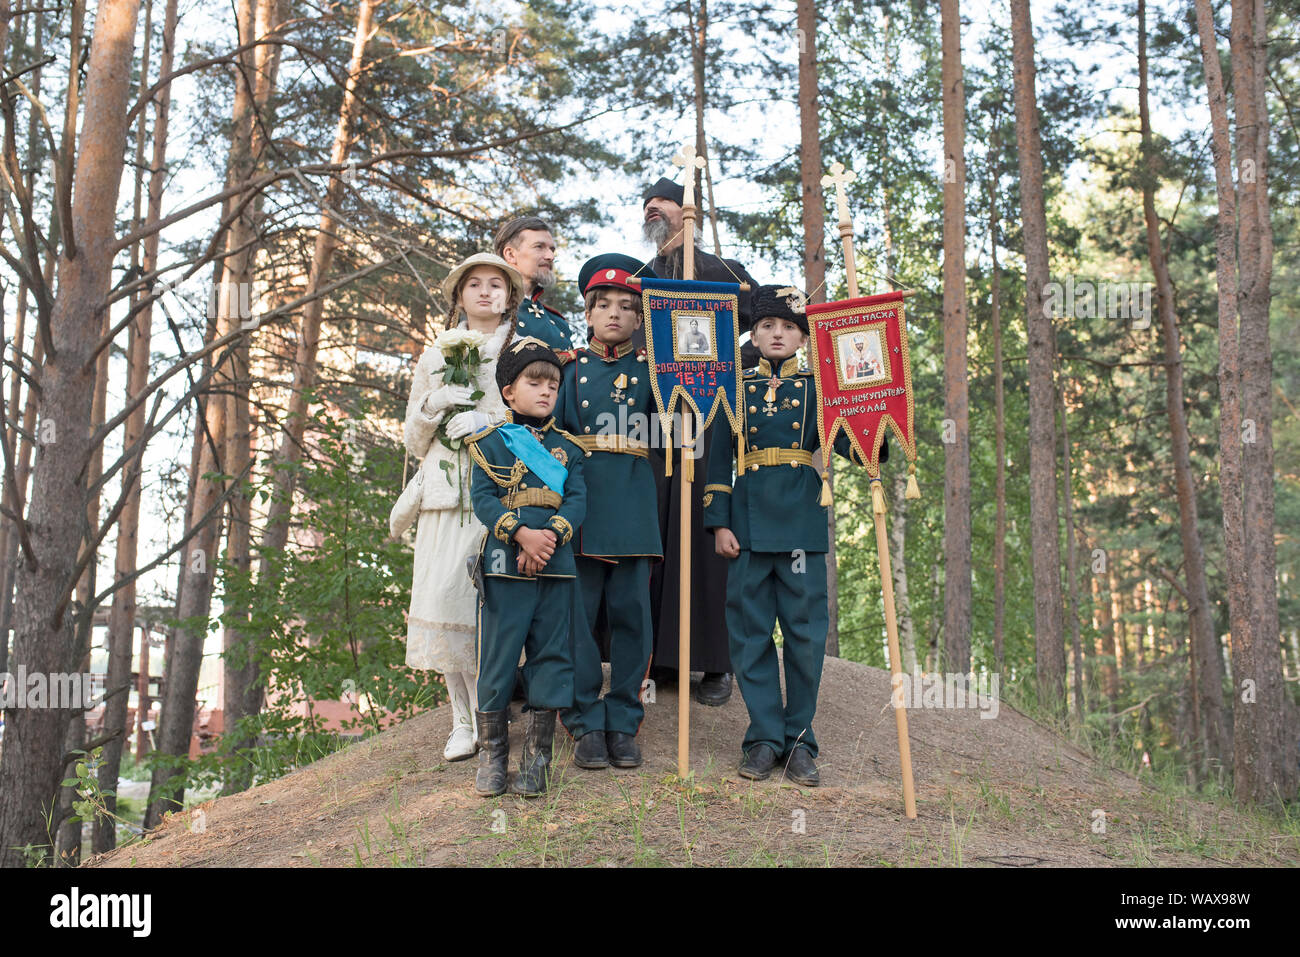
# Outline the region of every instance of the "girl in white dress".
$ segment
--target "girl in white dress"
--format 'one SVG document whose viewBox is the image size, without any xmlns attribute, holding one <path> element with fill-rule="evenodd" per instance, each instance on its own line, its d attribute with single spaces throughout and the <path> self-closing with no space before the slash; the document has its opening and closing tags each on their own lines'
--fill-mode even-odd
<svg viewBox="0 0 1300 957">
<path fill-rule="evenodd" d="M 467 571 L 466 558 L 478 550 L 485 529 L 472 512 L 469 489 L 470 461 L 465 448 L 449 449 L 438 432 L 446 419 L 445 435 L 452 445 L 462 446 L 465 436 L 505 420 L 507 412 L 495 383 L 496 360 L 513 336 L 518 306 L 523 296 L 523 279 L 515 269 L 494 254 L 474 254 L 452 270 L 442 286 L 450 305 L 445 328 L 466 328 L 489 336 L 480 350 L 481 361 L 474 388 L 443 383 L 444 356 L 435 344 L 426 349 L 417 363 L 405 418 L 404 435 L 407 450 L 424 464 L 417 478 L 422 484 L 415 548 L 412 596 L 408 619 L 406 660 L 407 666 L 443 673 L 453 710 L 453 729 L 443 752 L 446 760 L 460 760 L 474 755 L 478 743 L 473 717 L 477 707 L 476 617 L 477 595 Z M 469 397 L 476 391 L 483 393 L 476 402 Z"/>
</svg>

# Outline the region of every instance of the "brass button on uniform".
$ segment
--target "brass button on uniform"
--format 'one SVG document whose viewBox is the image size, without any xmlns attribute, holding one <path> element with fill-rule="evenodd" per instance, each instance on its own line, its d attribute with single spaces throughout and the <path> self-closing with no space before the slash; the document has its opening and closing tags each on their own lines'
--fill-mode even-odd
<svg viewBox="0 0 1300 957">
<path fill-rule="evenodd" d="M 748 411 L 750 414 L 754 414 L 757 410 L 755 406 L 749 406 Z"/>
<path fill-rule="evenodd" d="M 586 363 L 588 362 L 588 358 L 586 356 L 582 356 L 579 361 L 582 363 Z"/>
<path fill-rule="evenodd" d="M 591 432 L 591 426 L 585 426 L 584 428 L 584 432 L 589 433 Z"/>
<path fill-rule="evenodd" d="M 630 406 L 631 406 L 635 405 L 635 401 L 637 401 L 633 398 L 629 398 L 626 403 Z"/>
<path fill-rule="evenodd" d="M 800 423 L 796 422 L 792 422 L 790 426 L 794 429 L 799 429 L 800 427 Z M 584 404 L 585 406 L 585 401 Z"/>
<path fill-rule="evenodd" d="M 797 389 L 798 388 L 802 388 L 804 384 L 802 381 L 800 381 L 795 383 Z"/>
<path fill-rule="evenodd" d="M 751 426 L 749 429 L 750 433 L 757 433 L 758 430 L 756 426 Z"/>
<path fill-rule="evenodd" d="M 752 384 L 748 387 L 748 392 L 752 393 L 756 391 L 756 386 Z"/>
<path fill-rule="evenodd" d="M 589 401 L 587 400 L 583 400 L 581 406 L 585 408 L 589 406 Z"/>
<path fill-rule="evenodd" d="M 635 385 L 638 384 L 638 378 L 634 376 L 630 379 L 631 384 Z"/>
<path fill-rule="evenodd" d="M 795 407 L 799 407 L 800 403 L 799 399 L 790 400 L 792 401 L 792 406 Z"/>
<path fill-rule="evenodd" d="M 588 380 L 586 376 L 582 376 L 581 378 L 580 376 L 579 382 L 585 384 Z"/>
</svg>

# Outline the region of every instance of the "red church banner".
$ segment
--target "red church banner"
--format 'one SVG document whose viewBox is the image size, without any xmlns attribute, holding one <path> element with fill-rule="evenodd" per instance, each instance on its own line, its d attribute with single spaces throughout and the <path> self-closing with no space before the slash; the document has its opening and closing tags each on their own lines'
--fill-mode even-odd
<svg viewBox="0 0 1300 957">
<path fill-rule="evenodd" d="M 807 305 L 806 314 L 810 324 L 810 348 L 820 414 L 818 420 L 822 448 L 830 448 L 839 429 L 846 432 L 873 479 L 880 478 L 879 453 L 887 428 L 893 431 L 909 463 L 909 472 L 914 476 L 917 453 L 914 430 L 914 400 L 902 292 L 893 292 L 851 300 Z"/>
</svg>

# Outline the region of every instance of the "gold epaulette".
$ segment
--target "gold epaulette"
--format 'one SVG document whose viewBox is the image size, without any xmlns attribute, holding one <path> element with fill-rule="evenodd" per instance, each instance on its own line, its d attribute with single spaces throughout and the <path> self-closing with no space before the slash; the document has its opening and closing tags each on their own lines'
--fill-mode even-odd
<svg viewBox="0 0 1300 957">
<path fill-rule="evenodd" d="M 570 349 L 568 350 L 554 350 L 557 357 L 563 365 L 573 361 L 576 357 L 577 349 Z"/>
</svg>

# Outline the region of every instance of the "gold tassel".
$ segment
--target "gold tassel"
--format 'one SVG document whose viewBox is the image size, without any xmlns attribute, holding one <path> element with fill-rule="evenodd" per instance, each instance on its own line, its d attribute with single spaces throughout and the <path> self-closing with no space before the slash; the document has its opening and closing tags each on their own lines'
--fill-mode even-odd
<svg viewBox="0 0 1300 957">
<path fill-rule="evenodd" d="M 665 457 L 665 477 L 671 477 L 673 473 L 672 464 L 672 450 L 670 446 L 668 453 Z"/>
<path fill-rule="evenodd" d="M 822 485 L 820 499 L 820 505 L 823 507 L 830 507 L 832 503 L 832 492 L 829 480 L 829 474 L 827 470 L 823 470 L 822 475 Z"/>
<path fill-rule="evenodd" d="M 886 510 L 884 497 L 880 479 L 871 479 L 873 513 L 879 515 L 885 514 Z"/>
<path fill-rule="evenodd" d="M 915 474 L 916 470 L 915 463 L 910 463 L 908 471 L 909 472 L 906 486 L 905 499 L 918 499 L 921 497 Z"/>
<path fill-rule="evenodd" d="M 683 446 L 682 455 L 682 468 L 685 481 L 690 482 L 694 482 L 694 458 L 693 454 L 695 448 L 694 441 L 690 447 Z"/>
</svg>

